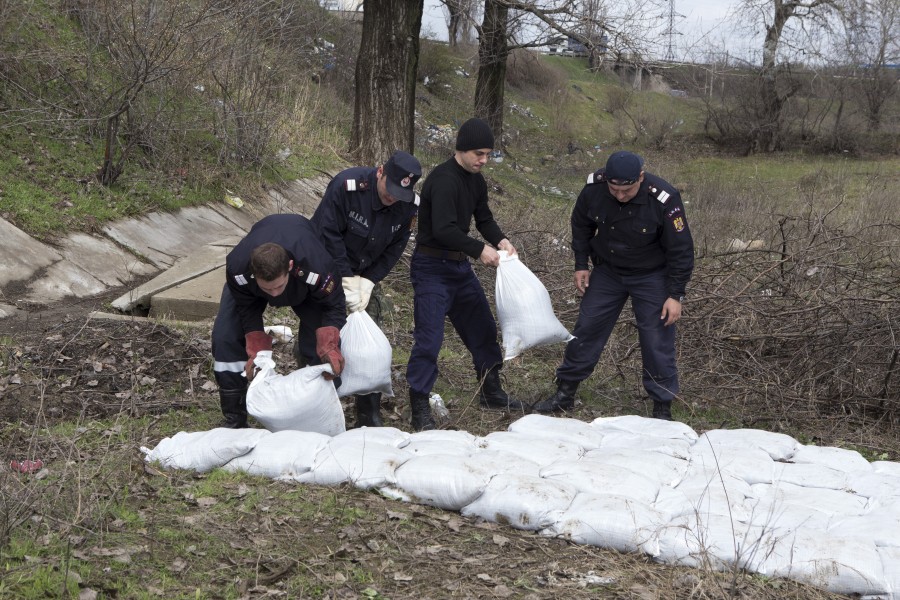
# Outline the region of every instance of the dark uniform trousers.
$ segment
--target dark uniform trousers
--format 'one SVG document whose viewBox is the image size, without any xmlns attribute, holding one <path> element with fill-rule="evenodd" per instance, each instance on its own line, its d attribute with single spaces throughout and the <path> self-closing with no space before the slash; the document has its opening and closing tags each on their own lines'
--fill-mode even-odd
<svg viewBox="0 0 900 600">
<path fill-rule="evenodd" d="M 407 379 L 411 394 L 429 394 L 438 376 L 437 359 L 444 340 L 445 317 L 449 317 L 452 325 L 471 354 L 476 373 L 502 363 L 502 355 L 497 339 L 497 330 L 495 321 L 483 289 L 468 259 L 462 261 L 438 258 L 417 253 L 412 256 L 410 275 L 414 293 L 414 317 L 415 321 L 414 342 L 407 368 Z"/>
<path fill-rule="evenodd" d="M 581 302 L 580 312 L 573 333 L 575 337 L 567 345 L 563 362 L 556 372 L 557 379 L 566 381 L 581 382 L 592 373 L 611 334 L 626 301 L 630 297 L 638 329 L 643 365 L 643 384 L 651 399 L 669 403 L 679 392 L 675 352 L 675 325 L 665 326 L 665 320 L 660 318 L 663 305 L 668 297 L 665 270 L 636 275 L 619 275 L 603 264 L 592 271 L 586 291 Z"/>
<path fill-rule="evenodd" d="M 214 362 L 214 375 L 220 389 L 244 389 L 247 385 L 244 370 L 248 359 L 244 333 L 231 291 L 226 284 L 221 297 L 219 311 L 215 320 L 212 333 L 212 351 Z M 316 354 L 316 339 L 315 330 L 321 326 L 322 310 L 312 302 L 291 308 L 300 318 L 300 325 L 298 335 L 300 346 L 300 352 L 308 364 L 316 365 L 322 362 Z"/>
</svg>

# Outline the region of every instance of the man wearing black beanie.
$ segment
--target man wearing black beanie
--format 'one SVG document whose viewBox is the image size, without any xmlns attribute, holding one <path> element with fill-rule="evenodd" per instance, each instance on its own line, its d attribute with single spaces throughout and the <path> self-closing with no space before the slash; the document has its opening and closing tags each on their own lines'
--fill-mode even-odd
<svg viewBox="0 0 900 600">
<path fill-rule="evenodd" d="M 473 364 L 480 383 L 480 403 L 482 407 L 522 412 L 523 405 L 506 394 L 500 382 L 499 373 L 502 363 L 502 354 L 497 338 L 497 326 L 482 287 L 468 259 L 479 259 L 484 265 L 498 267 L 500 260 L 498 250 L 504 250 L 511 256 L 518 253 L 496 222 L 488 205 L 487 184 L 481 172 L 494 146 L 494 137 L 489 125 L 482 120 L 473 118 L 463 123 L 458 132 L 454 156 L 433 169 L 425 180 L 422 190 L 416 246 L 411 262 L 410 274 L 414 292 L 414 342 L 407 368 L 413 429 L 417 431 L 434 429 L 436 425 L 430 410 L 429 397 L 438 375 L 437 358 L 443 342 L 444 324 L 447 316 L 472 356 Z M 473 218 L 476 228 L 487 243 L 469 236 Z"/>
</svg>

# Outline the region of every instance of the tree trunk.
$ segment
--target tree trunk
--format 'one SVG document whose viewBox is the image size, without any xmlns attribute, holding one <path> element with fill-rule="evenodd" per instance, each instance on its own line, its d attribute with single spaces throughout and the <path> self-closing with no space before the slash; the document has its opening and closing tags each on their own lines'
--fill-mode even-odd
<svg viewBox="0 0 900 600">
<path fill-rule="evenodd" d="M 479 68 L 475 91 L 475 103 L 474 110 L 475 116 L 484 119 L 491 127 L 499 148 L 503 127 L 505 78 L 509 50 L 507 44 L 508 6 L 496 0 L 486 0 L 479 46 Z"/>
<path fill-rule="evenodd" d="M 414 152 L 414 119 L 416 76 L 419 50 L 419 31 L 421 27 L 424 0 L 382 0 L 366 3 L 363 18 L 363 28 L 355 75 L 356 92 L 350 152 L 359 165 L 377 165 L 387 159 L 393 151 L 397 149 Z"/>
</svg>

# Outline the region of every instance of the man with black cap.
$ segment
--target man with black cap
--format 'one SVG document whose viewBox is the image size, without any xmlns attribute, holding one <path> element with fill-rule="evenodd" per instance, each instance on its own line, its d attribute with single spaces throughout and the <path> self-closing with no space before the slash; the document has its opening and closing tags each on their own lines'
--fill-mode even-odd
<svg viewBox="0 0 900 600">
<path fill-rule="evenodd" d="M 344 170 L 331 181 L 311 220 L 320 229 L 323 242 L 335 260 L 341 278 L 348 312 L 367 310 L 370 316 L 380 324 L 383 302 L 379 283 L 397 263 L 409 240 L 419 204 L 414 188 L 422 173 L 419 161 L 409 153 L 397 150 L 383 165 L 376 168 L 356 167 Z M 381 393 L 356 395 L 356 426 L 383 426 L 380 412 Z M 300 337 L 312 335 L 319 323 L 310 323 L 308 328 L 301 323 Z M 299 355 L 298 362 L 307 363 Z"/>
<path fill-rule="evenodd" d="M 345 300 L 335 262 L 320 240 L 317 229 L 303 216 L 291 214 L 274 214 L 259 220 L 226 257 L 225 282 L 218 312 L 212 331 L 213 370 L 219 389 L 221 409 L 224 416 L 223 428 L 247 428 L 246 396 L 248 384 L 255 374 L 254 362 L 260 352 L 272 350 L 272 339 L 263 327 L 263 315 L 267 306 L 291 307 L 303 325 L 311 314 L 317 315 L 316 325 L 302 346 L 303 353 L 317 364 L 329 363 L 334 374 L 324 375 L 330 380 L 341 374 L 345 362 L 340 350 L 340 330 L 346 322 Z"/>
<path fill-rule="evenodd" d="M 438 375 L 437 358 L 443 342 L 445 318 L 449 319 L 472 356 L 474 368 L 480 383 L 480 403 L 482 407 L 522 412 L 523 405 L 506 394 L 500 382 L 499 373 L 502 363 L 502 354 L 497 339 L 497 326 L 482 287 L 470 263 L 469 258 L 479 259 L 484 265 L 498 267 L 500 260 L 498 250 L 506 250 L 512 257 L 517 251 L 498 226 L 488 205 L 487 184 L 481 172 L 494 146 L 493 132 L 485 121 L 473 118 L 463 123 L 458 132 L 454 156 L 432 170 L 423 186 L 416 246 L 411 261 L 410 275 L 414 291 L 414 342 L 407 368 L 413 429 L 417 431 L 434 429 L 436 425 L 430 410 L 429 397 Z M 473 218 L 477 229 L 488 244 L 469 236 Z"/>
<path fill-rule="evenodd" d="M 661 178 L 643 171 L 643 160 L 633 152 L 619 151 L 609 157 L 605 168 L 590 174 L 571 215 L 572 246 L 575 257 L 574 284 L 583 296 L 572 339 L 567 345 L 563 362 L 556 370 L 557 390 L 551 397 L 532 406 L 533 411 L 543 414 L 573 410 L 578 384 L 592 374 L 626 301 L 630 296 L 638 330 L 643 364 L 643 386 L 653 401 L 653 417 L 671 421 L 671 402 L 680 392 L 675 355 L 675 323 L 681 316 L 686 286 L 691 276 L 694 264 L 693 243 L 679 191 Z"/>
</svg>

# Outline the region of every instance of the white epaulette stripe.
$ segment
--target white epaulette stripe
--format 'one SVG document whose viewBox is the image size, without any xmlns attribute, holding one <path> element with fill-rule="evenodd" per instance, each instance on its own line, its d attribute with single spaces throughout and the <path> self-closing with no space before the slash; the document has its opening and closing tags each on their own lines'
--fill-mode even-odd
<svg viewBox="0 0 900 600">
<path fill-rule="evenodd" d="M 670 196 L 669 192 L 664 191 L 660 191 L 659 196 L 658 194 L 658 199 L 661 203 L 665 204 L 668 199 Z"/>
<path fill-rule="evenodd" d="M 306 279 L 306 283 L 310 285 L 315 285 L 317 282 L 319 278 L 319 274 L 310 272 L 307 277 Z"/>
<path fill-rule="evenodd" d="M 234 276 L 235 282 L 239 285 L 247 285 L 247 279 L 241 274 L 239 274 Z"/>
<path fill-rule="evenodd" d="M 594 182 L 594 174 L 593 172 L 588 175 L 586 183 L 589 184 L 593 184 Z"/>
<path fill-rule="evenodd" d="M 420 197 L 418 193 L 415 194 L 414 203 L 417 206 L 421 205 L 420 204 Z"/>
<path fill-rule="evenodd" d="M 349 191 L 355 191 L 357 188 L 357 183 L 355 179 L 350 179 L 346 180 L 346 190 Z"/>
</svg>

